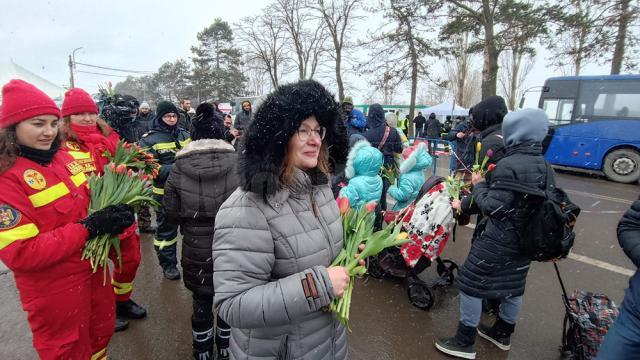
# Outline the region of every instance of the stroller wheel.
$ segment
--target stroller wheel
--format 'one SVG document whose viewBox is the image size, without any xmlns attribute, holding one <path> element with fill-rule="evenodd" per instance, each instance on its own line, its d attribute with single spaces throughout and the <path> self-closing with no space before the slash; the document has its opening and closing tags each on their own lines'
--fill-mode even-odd
<svg viewBox="0 0 640 360">
<path fill-rule="evenodd" d="M 371 276 L 378 279 L 384 277 L 386 273 L 384 269 L 381 266 L 379 261 L 378 256 L 372 256 L 367 259 L 367 273 Z"/>
<path fill-rule="evenodd" d="M 458 265 L 451 260 L 443 260 L 438 262 L 437 268 L 437 272 L 440 277 L 449 285 L 453 284 L 457 275 L 458 269 Z"/>
<path fill-rule="evenodd" d="M 426 283 L 416 278 L 412 277 L 407 277 L 407 294 L 412 305 L 422 310 L 429 310 L 433 305 L 435 301 L 435 296 L 431 291 Z"/>
</svg>

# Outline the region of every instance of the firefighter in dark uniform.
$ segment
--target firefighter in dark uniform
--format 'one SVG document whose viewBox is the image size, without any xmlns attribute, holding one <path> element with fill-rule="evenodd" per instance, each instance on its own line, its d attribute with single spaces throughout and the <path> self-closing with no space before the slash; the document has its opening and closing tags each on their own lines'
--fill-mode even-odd
<svg viewBox="0 0 640 360">
<path fill-rule="evenodd" d="M 164 195 L 164 185 L 175 159 L 176 152 L 183 148 L 191 141 L 189 132 L 178 126 L 179 111 L 175 105 L 167 101 L 161 101 L 157 107 L 157 114 L 151 130 L 142 136 L 138 144 L 149 151 L 161 165 L 159 172 L 153 183 L 153 191 L 155 200 L 162 204 Z M 171 280 L 180 280 L 180 273 L 177 268 L 177 240 L 178 226 L 167 221 L 164 209 L 162 205 L 157 209 L 157 228 L 155 233 L 154 246 L 165 277 Z"/>
</svg>

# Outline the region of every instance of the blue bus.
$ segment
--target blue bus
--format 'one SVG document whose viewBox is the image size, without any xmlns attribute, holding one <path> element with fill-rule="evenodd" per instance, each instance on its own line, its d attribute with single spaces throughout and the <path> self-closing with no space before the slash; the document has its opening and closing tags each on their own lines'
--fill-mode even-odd
<svg viewBox="0 0 640 360">
<path fill-rule="evenodd" d="M 539 107 L 544 110 L 550 120 L 550 135 L 545 141 L 545 158 L 555 165 L 603 172 L 611 180 L 624 183 L 638 182 L 640 178 L 640 75 L 607 75 L 605 76 L 586 76 L 556 77 L 547 79 L 543 88 L 539 102 Z"/>
</svg>

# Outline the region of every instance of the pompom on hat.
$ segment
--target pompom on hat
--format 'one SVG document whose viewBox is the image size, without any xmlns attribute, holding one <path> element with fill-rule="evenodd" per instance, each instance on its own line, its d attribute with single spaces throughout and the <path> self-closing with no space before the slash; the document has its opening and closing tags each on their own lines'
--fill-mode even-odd
<svg viewBox="0 0 640 360">
<path fill-rule="evenodd" d="M 93 113 L 98 114 L 98 108 L 95 102 L 91 97 L 85 90 L 78 88 L 74 88 L 67 91 L 65 95 L 61 110 L 62 116 L 64 117 L 75 114 L 86 113 Z"/>
<path fill-rule="evenodd" d="M 22 80 L 14 79 L 2 87 L 2 106 L 0 109 L 0 128 L 5 128 L 31 118 L 41 115 L 53 115 L 60 118 L 61 114 L 59 109 L 53 100 L 43 92 L 31 84 Z"/>
</svg>

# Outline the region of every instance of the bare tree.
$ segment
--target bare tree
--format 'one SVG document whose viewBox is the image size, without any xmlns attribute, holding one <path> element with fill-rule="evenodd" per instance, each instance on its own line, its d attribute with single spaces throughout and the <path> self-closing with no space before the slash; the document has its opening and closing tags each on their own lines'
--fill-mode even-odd
<svg viewBox="0 0 640 360">
<path fill-rule="evenodd" d="M 236 32 L 243 46 L 243 51 L 254 66 L 268 73 L 272 88 L 276 88 L 279 84 L 282 74 L 290 69 L 287 67 L 288 59 L 285 53 L 285 27 L 278 17 L 274 16 L 275 9 L 272 6 L 265 9 L 262 15 L 243 18 L 235 27 Z"/>
<path fill-rule="evenodd" d="M 418 85 L 418 80 L 423 77 L 429 77 L 428 66 L 423 59 L 427 56 L 434 56 L 438 55 L 438 50 L 427 36 L 434 28 L 434 24 L 424 21 L 433 9 L 423 2 L 391 0 L 380 2 L 377 11 L 383 11 L 385 22 L 375 33 L 369 35 L 369 40 L 364 45 L 369 47 L 372 61 L 364 64 L 363 71 L 378 76 L 376 80 L 370 81 L 373 85 L 383 82 L 385 77 L 389 77 L 398 85 L 410 81 L 410 104 L 409 115 L 413 117 L 415 109 Z"/>
<path fill-rule="evenodd" d="M 245 54 L 243 61 L 243 73 L 247 79 L 246 86 L 246 96 L 259 96 L 269 92 L 273 87 L 272 80 L 269 73 L 264 71 L 263 66 L 259 59 L 252 57 L 248 54 Z"/>
<path fill-rule="evenodd" d="M 457 104 L 466 107 L 472 105 L 470 98 L 473 92 L 470 88 L 469 80 L 472 70 L 473 55 L 470 48 L 470 33 L 466 32 L 451 38 L 453 46 L 450 47 L 448 53 L 445 57 L 445 69 L 448 83 L 455 98 Z"/>
<path fill-rule="evenodd" d="M 335 76 L 338 89 L 338 96 L 341 101 L 345 96 L 345 92 L 342 71 L 342 64 L 344 53 L 350 46 L 349 39 L 353 31 L 353 23 L 361 17 L 355 16 L 355 12 L 362 4 L 362 0 L 319 0 L 315 1 L 309 1 L 309 6 L 315 10 L 325 25 L 327 30 L 331 36 L 332 42 L 332 51 L 328 53 L 333 59 L 335 63 Z"/>
<path fill-rule="evenodd" d="M 305 5 L 305 0 L 276 0 L 274 7 L 275 11 L 274 15 L 277 16 L 284 25 L 288 38 L 295 54 L 294 61 L 298 67 L 299 79 L 309 79 L 313 78 L 325 52 L 324 46 L 326 39 L 326 26 L 324 22 L 314 17 Z"/>
<path fill-rule="evenodd" d="M 515 110 L 517 100 L 522 97 L 524 92 L 523 85 L 527 76 L 532 69 L 534 64 L 534 58 L 531 52 L 526 51 L 521 48 L 515 48 L 512 50 L 506 51 L 502 53 L 500 58 L 501 62 L 501 67 L 499 81 L 503 95 L 505 96 L 509 110 Z"/>
</svg>

